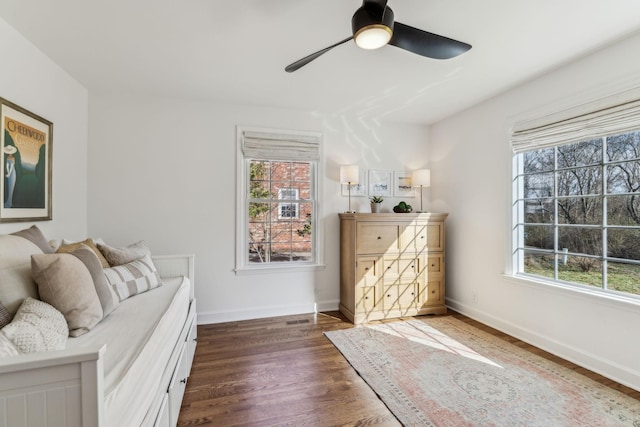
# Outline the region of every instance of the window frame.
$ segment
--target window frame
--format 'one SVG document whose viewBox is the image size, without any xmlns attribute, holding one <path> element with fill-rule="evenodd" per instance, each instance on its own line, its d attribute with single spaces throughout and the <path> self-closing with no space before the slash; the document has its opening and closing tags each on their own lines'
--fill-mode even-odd
<svg viewBox="0 0 640 427">
<path fill-rule="evenodd" d="M 636 303 L 640 301 L 640 295 L 627 292 L 610 289 L 607 274 L 609 268 L 608 263 L 620 263 L 640 266 L 640 260 L 616 258 L 608 255 L 608 231 L 630 229 L 640 231 L 640 225 L 636 226 L 609 224 L 607 202 L 608 198 L 629 195 L 640 195 L 640 193 L 622 193 L 610 192 L 607 179 L 608 167 L 626 163 L 638 163 L 640 157 L 622 160 L 618 159 L 608 160 L 607 138 L 622 135 L 618 132 L 608 135 L 596 138 L 587 137 L 582 141 L 571 141 L 551 147 L 540 147 L 535 150 L 529 150 L 512 153 L 511 189 L 512 193 L 511 206 L 512 210 L 510 275 L 514 277 L 576 290 L 601 297 L 627 300 Z M 525 173 L 523 159 L 526 152 L 537 151 L 545 149 L 554 149 L 553 168 L 539 173 L 550 173 L 553 177 L 553 194 L 542 197 L 525 198 L 524 189 L 524 177 L 535 173 Z M 567 281 L 558 277 L 559 265 L 567 255 L 590 258 L 600 262 L 601 283 L 598 288 L 592 284 Z M 558 203 L 572 198 L 597 198 L 600 202 L 600 222 L 585 224 L 566 224 L 559 221 Z M 568 170 L 598 168 L 601 180 L 599 194 L 558 194 L 558 175 Z M 600 254 L 571 253 L 559 248 L 560 237 L 558 232 L 571 227 L 578 227 L 600 231 Z M 597 163 L 565 167 L 558 164 L 558 149 L 580 142 L 586 142 L 600 139 L 600 157 Z M 553 229 L 553 249 L 529 248 L 524 243 L 524 229 L 527 224 L 535 226 L 540 225 Z M 548 223 L 527 223 L 525 218 L 526 200 L 540 200 L 550 200 L 553 204 L 553 220 Z M 550 255 L 554 258 L 553 278 L 525 272 L 524 263 L 525 253 L 534 253 Z M 634 132 L 640 132 L 640 128 Z"/>
<path fill-rule="evenodd" d="M 278 188 L 278 200 L 289 201 L 287 202 L 282 202 L 278 204 L 278 219 L 280 220 L 299 219 L 299 205 L 298 201 L 299 197 L 299 188 L 290 187 L 286 188 Z M 283 211 L 282 208 L 288 206 L 293 206 L 294 215 L 283 215 Z M 293 196 L 284 197 L 283 198 L 281 194 L 285 192 L 293 192 Z"/>
<path fill-rule="evenodd" d="M 324 167 L 322 134 L 317 132 L 238 126 L 236 131 L 236 248 L 235 267 L 234 271 L 236 275 L 268 273 L 270 272 L 277 273 L 301 271 L 314 271 L 324 269 L 324 238 L 323 221 L 320 220 L 322 187 L 322 180 Z M 261 159 L 245 156 L 242 149 L 244 132 L 251 132 L 277 135 L 285 137 L 312 137 L 317 138 L 319 142 L 318 146 L 319 158 L 315 160 L 302 160 L 311 163 L 310 178 L 311 192 L 312 198 L 304 202 L 311 202 L 313 212 L 311 221 L 312 237 L 311 235 L 312 256 L 310 261 L 291 261 L 264 263 L 250 263 L 248 254 L 249 238 L 248 226 L 249 222 L 249 202 L 248 191 L 250 179 L 250 160 L 292 161 L 288 159 Z M 280 206 L 278 206 L 278 219 L 280 219 Z M 291 218 L 283 218 L 289 221 Z"/>
</svg>

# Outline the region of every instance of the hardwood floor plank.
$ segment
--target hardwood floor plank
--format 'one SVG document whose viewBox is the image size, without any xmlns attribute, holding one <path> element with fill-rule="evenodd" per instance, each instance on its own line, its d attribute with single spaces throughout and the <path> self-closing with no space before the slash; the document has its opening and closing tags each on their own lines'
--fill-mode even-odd
<svg viewBox="0 0 640 427">
<path fill-rule="evenodd" d="M 186 389 L 178 424 L 183 427 L 198 426 L 400 426 L 398 422 L 382 402 L 323 334 L 327 331 L 354 327 L 338 312 L 290 316 L 198 326 L 198 344 L 191 374 Z M 518 346 L 583 374 L 607 386 L 640 400 L 640 393 L 541 350 L 450 310 L 448 314 Z"/>
</svg>

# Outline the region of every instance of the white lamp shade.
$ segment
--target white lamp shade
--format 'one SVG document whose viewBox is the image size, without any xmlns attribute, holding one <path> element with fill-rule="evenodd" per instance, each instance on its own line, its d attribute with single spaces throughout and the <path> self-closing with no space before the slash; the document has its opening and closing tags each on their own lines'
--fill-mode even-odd
<svg viewBox="0 0 640 427">
<path fill-rule="evenodd" d="M 347 183 L 354 184 L 359 184 L 359 165 L 348 165 L 340 167 L 340 183 L 347 184 Z"/>
<path fill-rule="evenodd" d="M 412 186 L 417 187 L 430 187 L 430 170 L 426 169 L 419 169 L 421 170 L 416 170 L 412 172 Z"/>
</svg>

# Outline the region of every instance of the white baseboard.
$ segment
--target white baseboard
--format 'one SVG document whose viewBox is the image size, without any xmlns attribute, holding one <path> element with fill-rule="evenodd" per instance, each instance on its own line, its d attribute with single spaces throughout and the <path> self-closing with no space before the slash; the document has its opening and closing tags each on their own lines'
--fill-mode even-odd
<svg viewBox="0 0 640 427">
<path fill-rule="evenodd" d="M 317 302 L 316 304 L 316 308 L 317 312 L 336 311 L 339 309 L 339 300 L 333 300 L 331 301 L 327 301 Z"/>
<path fill-rule="evenodd" d="M 273 317 L 300 314 L 311 313 L 315 312 L 315 304 L 302 304 L 300 305 L 264 307 L 244 309 L 240 310 L 220 311 L 198 312 L 197 317 L 198 324 L 209 324 L 236 321 L 249 320 L 269 317 Z"/>
<path fill-rule="evenodd" d="M 640 372 L 611 362 L 577 348 L 565 344 L 531 330 L 524 328 L 488 313 L 447 297 L 446 302 L 447 306 L 456 311 L 491 327 L 521 340 L 562 358 L 599 374 L 619 383 L 634 389 L 640 391 Z"/>
</svg>

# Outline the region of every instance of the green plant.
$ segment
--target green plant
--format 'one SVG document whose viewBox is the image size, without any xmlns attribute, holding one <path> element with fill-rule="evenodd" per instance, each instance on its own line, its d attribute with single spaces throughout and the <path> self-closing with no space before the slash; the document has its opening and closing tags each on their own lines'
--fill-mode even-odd
<svg viewBox="0 0 640 427">
<path fill-rule="evenodd" d="M 373 196 L 370 198 L 370 202 L 378 204 L 383 202 L 383 198 L 380 196 Z"/>
</svg>

